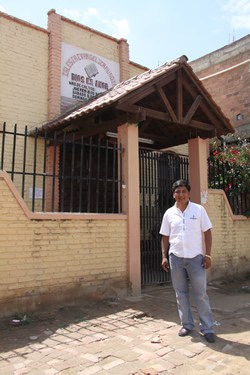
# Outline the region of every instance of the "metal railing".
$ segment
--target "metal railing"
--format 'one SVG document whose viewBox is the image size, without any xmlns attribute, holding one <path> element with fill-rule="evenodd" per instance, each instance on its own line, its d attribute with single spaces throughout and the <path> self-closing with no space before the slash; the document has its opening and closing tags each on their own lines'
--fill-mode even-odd
<svg viewBox="0 0 250 375">
<path fill-rule="evenodd" d="M 159 250 L 161 247 L 161 237 L 159 232 L 163 215 L 167 208 L 174 204 L 172 192 L 172 184 L 177 180 L 183 178 L 188 180 L 189 172 L 189 160 L 187 156 L 182 156 L 163 152 L 159 152 L 142 149 L 139 150 L 140 170 L 140 219 L 141 241 L 141 269 L 142 285 L 159 284 L 170 280 L 170 274 L 163 271 L 161 264 L 161 253 Z"/>
<path fill-rule="evenodd" d="M 56 212 L 119 213 L 122 206 L 121 185 L 122 162 L 121 155 L 121 148 L 118 149 L 116 140 L 105 137 L 76 138 L 74 134 L 70 138 L 64 133 L 64 137 L 59 139 L 55 131 L 52 138 L 45 133 L 43 137 L 39 136 L 36 128 L 29 136 L 27 126 L 22 132 L 18 132 L 16 124 L 13 130 L 8 131 L 5 123 L 0 133 L 0 142 L 1 152 L 0 169 L 7 172 L 30 209 L 34 212 Z M 119 165 L 119 177 L 118 174 L 118 163 Z"/>
</svg>

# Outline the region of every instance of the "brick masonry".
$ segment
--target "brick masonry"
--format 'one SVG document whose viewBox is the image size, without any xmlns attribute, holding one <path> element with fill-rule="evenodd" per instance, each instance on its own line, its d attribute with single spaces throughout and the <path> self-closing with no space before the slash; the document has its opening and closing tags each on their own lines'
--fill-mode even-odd
<svg viewBox="0 0 250 375">
<path fill-rule="evenodd" d="M 125 217 L 107 220 L 95 219 L 84 218 L 78 219 L 78 214 L 69 214 L 67 219 L 63 216 L 52 214 L 51 219 L 43 218 L 43 214 L 27 217 L 24 212 L 25 204 L 20 207 L 20 200 L 14 186 L 9 185 L 2 175 L 0 183 L 0 291 L 1 315 L 20 310 L 35 310 L 47 304 L 63 301 L 73 301 L 85 297 L 97 299 L 127 293 L 127 222 Z M 248 271 L 250 267 L 249 248 L 250 237 L 249 226 L 249 218 L 232 216 L 226 197 L 222 191 L 210 191 L 207 209 L 214 227 L 213 234 L 212 269 L 209 274 L 209 280 L 225 278 Z"/>
<path fill-rule="evenodd" d="M 247 36 L 229 45 L 200 58 L 190 63 L 196 74 L 200 79 L 215 101 L 220 107 L 235 128 L 237 132 L 241 132 L 245 136 L 250 137 L 250 35 Z"/>
<path fill-rule="evenodd" d="M 43 219 L 43 214 L 38 215 L 36 220 L 28 218 L 7 184 L 4 178 L 0 178 L 0 291 L 1 315 L 11 312 L 36 309 L 44 305 L 62 301 L 73 301 L 87 296 L 96 299 L 111 295 L 114 296 L 127 292 L 127 247 L 126 228 L 127 224 L 125 216 L 109 219 L 102 219 L 100 215 L 94 215 L 93 219 L 84 219 L 84 215 L 78 220 L 79 214 L 69 215 L 69 219 L 60 219 L 64 216 L 52 215 L 51 219 Z"/>
<path fill-rule="evenodd" d="M 209 280 L 220 279 L 228 279 L 228 277 L 240 275 L 245 273 L 249 273 L 250 265 L 249 247 L 250 235 L 249 229 L 250 219 L 239 215 L 233 215 L 229 204 L 225 194 L 222 190 L 209 190 L 209 200 L 206 208 L 207 210 L 213 225 L 212 268 L 209 272 Z"/>
<path fill-rule="evenodd" d="M 38 124 L 47 120 L 48 84 L 48 31 L 34 27 L 27 23 L 23 22 L 16 22 L 10 17 L 4 17 L 0 13 L 0 25 L 1 29 L 0 48 L 0 83 L 1 87 L 0 100 L 1 106 L 0 119 L 0 123 L 6 122 L 11 125 L 17 123 L 21 126 Z"/>
</svg>

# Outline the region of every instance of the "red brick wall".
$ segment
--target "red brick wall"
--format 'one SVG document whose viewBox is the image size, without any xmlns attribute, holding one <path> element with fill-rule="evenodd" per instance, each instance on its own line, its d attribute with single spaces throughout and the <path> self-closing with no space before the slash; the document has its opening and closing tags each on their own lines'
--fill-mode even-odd
<svg viewBox="0 0 250 375">
<path fill-rule="evenodd" d="M 236 130 L 240 127 L 242 131 L 248 127 L 250 137 L 250 34 L 244 38 L 225 47 L 190 63 L 195 73 L 201 80 L 205 87 L 212 96 L 215 101 L 221 108 L 224 113 Z M 241 118 L 237 119 L 237 114 L 241 114 Z"/>
</svg>

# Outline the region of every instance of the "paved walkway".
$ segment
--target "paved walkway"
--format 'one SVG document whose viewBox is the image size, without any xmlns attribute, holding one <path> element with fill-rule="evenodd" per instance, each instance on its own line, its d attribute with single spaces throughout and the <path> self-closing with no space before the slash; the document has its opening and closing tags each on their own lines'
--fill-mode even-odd
<svg viewBox="0 0 250 375">
<path fill-rule="evenodd" d="M 140 297 L 117 300 L 72 307 L 66 307 L 32 316 L 32 320 L 29 324 L 20 326 L 12 326 L 6 321 L 0 320 L 0 375 L 20 375 L 24 374 L 41 375 L 52 375 L 56 374 L 73 375 L 104 375 L 108 374 L 125 375 L 188 374 L 192 375 L 223 374 L 229 375 L 250 374 L 250 285 L 243 282 L 237 285 L 233 284 L 228 286 L 209 286 L 209 293 L 215 321 L 217 338 L 215 344 L 208 344 L 198 332 L 198 324 L 192 335 L 182 338 L 178 337 L 179 324 L 175 299 L 171 285 L 157 286 L 145 289 Z"/>
</svg>

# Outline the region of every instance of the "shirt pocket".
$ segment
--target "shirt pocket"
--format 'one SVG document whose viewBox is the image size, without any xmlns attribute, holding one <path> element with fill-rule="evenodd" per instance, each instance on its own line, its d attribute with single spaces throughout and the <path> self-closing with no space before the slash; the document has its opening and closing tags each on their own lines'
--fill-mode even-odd
<svg viewBox="0 0 250 375">
<path fill-rule="evenodd" d="M 195 234 L 199 232 L 201 232 L 200 222 L 199 218 L 193 215 L 194 216 L 185 218 L 185 231 L 188 231 L 188 234 Z"/>
</svg>

